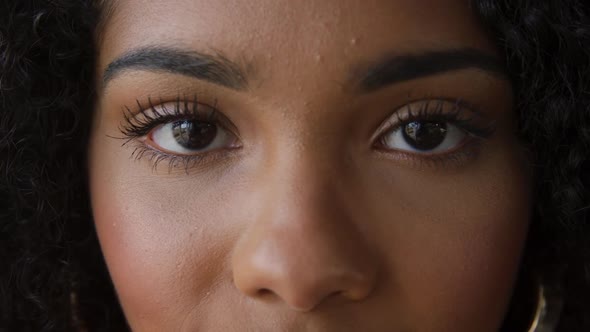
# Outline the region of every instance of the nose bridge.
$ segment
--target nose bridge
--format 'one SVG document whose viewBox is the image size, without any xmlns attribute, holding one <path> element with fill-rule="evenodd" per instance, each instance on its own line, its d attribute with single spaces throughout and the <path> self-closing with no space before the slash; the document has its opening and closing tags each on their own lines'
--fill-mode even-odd
<svg viewBox="0 0 590 332">
<path fill-rule="evenodd" d="M 281 149 L 275 155 L 273 160 L 269 160 L 264 175 L 266 187 L 265 196 L 266 202 L 261 206 L 257 221 L 252 221 L 268 230 L 280 232 L 287 231 L 291 234 L 299 234 L 305 237 L 307 242 L 313 242 L 314 237 L 327 236 L 332 242 L 336 239 L 335 235 L 355 229 L 355 222 L 349 213 L 348 194 L 353 184 L 349 182 L 352 177 L 341 160 L 340 156 L 332 152 L 328 140 L 318 135 L 314 135 L 307 143 L 304 139 L 285 144 L 291 147 Z"/>
<path fill-rule="evenodd" d="M 324 121 L 319 119 L 311 119 L 310 115 L 302 119 L 290 119 L 289 126 L 277 126 L 273 134 L 276 139 L 266 144 L 264 156 L 260 156 L 260 162 L 256 176 L 265 188 L 264 194 L 277 203 L 273 206 L 265 206 L 264 210 L 268 213 L 276 213 L 281 212 L 275 221 L 299 214 L 335 213 L 330 208 L 335 204 L 345 204 L 345 192 L 349 184 L 341 179 L 351 179 L 350 168 L 345 161 L 347 150 L 335 132 L 314 122 Z M 282 211 L 289 208 L 291 211 Z"/>
<path fill-rule="evenodd" d="M 346 187 L 338 178 L 338 173 L 346 173 L 344 169 L 338 168 L 338 156 L 333 156 L 332 152 L 325 146 L 329 144 L 319 137 L 313 142 L 300 141 L 292 143 L 290 148 L 279 153 L 268 174 L 270 187 L 270 194 L 278 199 L 284 199 L 288 201 L 281 204 L 282 208 L 293 208 L 294 210 L 283 216 L 294 215 L 291 213 L 304 214 L 329 214 L 335 212 L 330 209 L 334 203 L 345 200 L 342 189 Z M 309 219 L 309 216 L 303 219 Z"/>
<path fill-rule="evenodd" d="M 259 198 L 255 220 L 249 220 L 247 229 L 239 240 L 233 257 L 234 281 L 239 290 L 248 296 L 261 299 L 264 294 L 280 299 L 290 307 L 299 310 L 311 310 L 328 297 L 334 295 L 350 300 L 361 300 L 371 292 L 375 278 L 376 268 L 368 245 L 357 227 L 358 220 L 352 219 L 345 194 L 346 182 L 339 178 L 339 172 L 334 170 L 328 154 L 317 148 L 307 148 L 303 145 L 286 155 L 277 155 L 265 172 L 263 193 Z"/>
</svg>

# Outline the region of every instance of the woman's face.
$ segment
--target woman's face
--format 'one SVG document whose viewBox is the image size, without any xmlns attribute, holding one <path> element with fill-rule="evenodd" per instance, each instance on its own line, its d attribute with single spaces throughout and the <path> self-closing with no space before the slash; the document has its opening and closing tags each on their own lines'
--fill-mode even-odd
<svg viewBox="0 0 590 332">
<path fill-rule="evenodd" d="M 530 191 L 526 161 L 517 140 L 511 86 L 503 72 L 500 57 L 465 0 L 254 0 L 119 0 L 101 31 L 97 72 L 98 94 L 91 142 L 90 181 L 94 218 L 104 255 L 128 322 L 135 331 L 497 331 L 506 312 L 529 222 Z"/>
</svg>

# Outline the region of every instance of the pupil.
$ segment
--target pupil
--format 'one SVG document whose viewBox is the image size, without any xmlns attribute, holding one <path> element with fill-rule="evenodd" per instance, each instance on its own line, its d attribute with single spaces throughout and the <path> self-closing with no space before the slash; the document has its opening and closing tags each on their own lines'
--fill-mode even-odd
<svg viewBox="0 0 590 332">
<path fill-rule="evenodd" d="M 447 129 L 446 123 L 442 122 L 414 121 L 404 126 L 403 133 L 404 138 L 409 145 L 418 150 L 427 151 L 432 150 L 441 144 L 445 140 Z"/>
<path fill-rule="evenodd" d="M 187 149 L 195 150 L 204 149 L 213 142 L 217 134 L 217 126 L 207 122 L 203 122 L 184 120 L 173 123 L 172 129 L 174 137 L 178 144 Z"/>
</svg>

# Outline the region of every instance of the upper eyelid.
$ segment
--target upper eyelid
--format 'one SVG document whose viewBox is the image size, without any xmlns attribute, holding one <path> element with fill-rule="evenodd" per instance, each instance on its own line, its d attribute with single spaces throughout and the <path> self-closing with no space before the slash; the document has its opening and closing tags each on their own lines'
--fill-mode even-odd
<svg viewBox="0 0 590 332">
<path fill-rule="evenodd" d="M 135 100 L 135 105 L 136 111 L 133 112 L 136 114 L 144 113 L 150 110 L 163 109 L 167 114 L 169 109 L 166 105 L 174 104 L 173 110 L 177 111 L 182 108 L 189 109 L 195 114 L 197 113 L 199 107 L 204 107 L 213 109 L 217 107 L 217 101 L 214 102 L 214 106 L 208 103 L 199 98 L 195 94 L 191 97 L 184 96 L 182 97 L 178 96 L 174 99 L 164 99 L 160 96 L 156 104 L 151 96 L 146 97 L 147 106 L 145 105 L 138 99 Z"/>
<path fill-rule="evenodd" d="M 176 119 L 187 119 L 189 118 L 200 121 L 208 121 L 220 125 L 240 139 L 238 128 L 234 124 L 224 113 L 220 111 L 217 103 L 217 99 L 213 99 L 213 104 L 209 103 L 210 99 L 205 100 L 194 94 L 191 99 L 186 95 L 178 96 L 174 99 L 168 99 L 158 98 L 158 103 L 154 103 L 153 99 L 149 95 L 143 103 L 136 99 L 134 112 L 127 105 L 125 118 L 120 127 L 120 131 L 126 136 L 140 137 L 146 135 L 157 126 Z M 142 129 L 141 133 L 138 129 Z"/>
<path fill-rule="evenodd" d="M 132 109 L 125 105 L 125 121 L 127 122 L 132 121 L 139 116 L 143 116 L 150 120 L 178 118 L 197 117 L 200 119 L 213 121 L 216 120 L 210 116 L 217 113 L 217 107 L 201 101 L 195 97 L 191 100 L 185 97 L 182 98 L 178 97 L 174 100 L 166 100 L 159 98 L 159 103 L 154 103 L 152 97 L 147 97 L 147 107 L 137 99 L 135 103 L 135 110 L 130 110 Z"/>
<path fill-rule="evenodd" d="M 480 109 L 470 103 L 460 99 L 442 98 L 430 98 L 407 102 L 398 107 L 383 120 L 381 122 L 371 137 L 371 142 L 376 142 L 380 136 L 397 126 L 400 126 L 413 118 L 419 118 L 420 113 L 416 117 L 416 111 L 410 112 L 405 112 L 404 109 L 408 109 L 411 105 L 423 105 L 423 113 L 432 119 L 440 115 L 440 120 L 445 120 L 454 117 L 460 117 L 467 113 L 470 117 L 465 119 L 465 122 L 482 122 L 481 133 L 485 136 L 491 135 L 495 130 L 495 122 L 482 113 Z M 437 114 L 428 110 L 428 105 L 437 104 L 435 103 L 450 104 L 455 111 L 446 112 L 442 110 Z"/>
<path fill-rule="evenodd" d="M 125 123 L 146 122 L 137 120 L 137 115 L 143 114 L 148 121 L 161 123 L 176 118 L 187 118 L 196 115 L 198 120 L 208 120 L 214 122 L 218 119 L 203 117 L 204 114 L 198 108 L 205 108 L 210 110 L 209 114 L 216 114 L 223 115 L 223 113 L 217 110 L 216 99 L 214 106 L 194 96 L 190 99 L 184 94 L 182 97 L 178 96 L 174 99 L 168 98 L 169 99 L 158 98 L 157 104 L 152 97 L 148 96 L 146 101 L 142 102 L 136 99 L 134 112 L 126 106 L 126 119 Z M 385 119 L 379 122 L 371 137 L 371 141 L 375 141 L 377 137 L 397 124 L 401 124 L 411 118 L 418 113 L 424 112 L 431 118 L 441 114 L 441 120 L 447 119 L 449 113 L 465 114 L 468 113 L 474 117 L 486 120 L 486 118 L 478 108 L 467 102 L 461 99 L 450 98 L 446 97 L 432 97 L 425 99 L 418 99 L 414 101 L 406 102 L 387 115 Z M 237 128 L 230 120 L 220 122 L 224 125 L 239 137 Z M 425 111 L 423 110 L 433 108 L 440 108 L 441 112 Z M 445 108 L 453 110 L 444 112 Z M 158 124 L 151 126 L 152 129 Z M 186 113 L 186 108 L 190 111 Z M 161 121 L 157 121 L 159 117 Z"/>
<path fill-rule="evenodd" d="M 185 117 L 189 115 L 181 112 L 180 114 L 178 101 L 175 101 L 174 111 L 171 112 L 165 105 L 173 102 L 163 102 L 163 100 L 158 104 L 154 104 L 151 97 L 147 97 L 147 108 L 136 98 L 134 110 L 126 105 L 123 111 L 123 119 L 119 129 L 126 136 L 138 137 L 146 135 L 148 131 L 168 120 L 174 118 L 179 118 L 184 115 Z"/>
<path fill-rule="evenodd" d="M 408 101 L 404 103 L 393 108 L 393 111 L 389 112 L 385 118 L 381 120 L 376 128 L 373 132 L 375 132 L 374 136 L 378 136 L 378 134 L 385 130 L 385 127 L 391 126 L 394 121 L 401 123 L 411 116 L 407 116 L 405 110 L 413 106 L 410 105 L 419 105 L 432 103 L 437 102 L 457 103 L 457 100 L 455 100 L 444 98 L 429 98 L 427 99 L 420 99 Z M 414 110 L 413 113 L 417 113 Z"/>
</svg>

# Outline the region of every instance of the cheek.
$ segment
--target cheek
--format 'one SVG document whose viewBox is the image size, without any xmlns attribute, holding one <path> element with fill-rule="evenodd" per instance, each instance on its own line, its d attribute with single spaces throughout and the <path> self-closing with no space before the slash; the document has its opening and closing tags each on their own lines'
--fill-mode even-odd
<svg viewBox="0 0 590 332">
<path fill-rule="evenodd" d="M 216 282 L 225 274 L 223 262 L 228 261 L 232 230 L 224 209 L 218 208 L 225 199 L 224 193 L 230 191 L 222 181 L 213 184 L 201 177 L 198 181 L 179 176 L 167 176 L 165 170 L 154 174 L 147 162 L 129 160 L 129 151 L 106 142 L 93 151 L 93 155 L 102 157 L 100 161 L 96 158 L 91 163 L 91 195 L 94 219 L 102 250 L 120 301 L 130 324 L 134 330 L 152 330 L 165 327 L 176 326 L 216 289 Z"/>
<path fill-rule="evenodd" d="M 379 202 L 375 211 L 381 211 L 371 218 L 383 221 L 373 236 L 382 246 L 381 251 L 387 253 L 387 265 L 389 278 L 399 285 L 391 291 L 393 296 L 401 297 L 406 310 L 415 313 L 416 324 L 426 321 L 437 327 L 471 326 L 473 330 L 482 330 L 482 326 L 497 326 L 501 320 L 508 303 L 517 273 L 530 219 L 530 185 L 523 161 L 518 152 L 503 152 L 499 149 L 486 154 L 494 157 L 479 161 L 455 174 L 449 171 L 444 175 L 410 171 L 392 172 L 388 169 L 378 172 L 370 187 L 379 188 L 379 195 L 368 194 L 372 201 Z"/>
<path fill-rule="evenodd" d="M 348 206 L 354 206 L 354 221 L 382 255 L 381 281 L 375 303 L 379 316 L 394 312 L 405 320 L 406 326 L 415 326 L 427 331 L 493 331 L 501 321 L 511 293 L 529 220 L 529 183 L 517 152 L 506 151 L 507 144 L 495 150 L 490 148 L 487 156 L 456 172 L 447 170 L 431 171 L 392 167 L 391 163 L 360 165 L 362 176 L 338 176 L 346 180 L 341 191 Z M 256 209 L 276 203 L 270 195 L 258 200 L 267 177 L 260 176 L 255 180 L 237 182 L 236 178 L 253 178 L 230 170 L 222 175 L 196 176 L 154 174 L 146 163 L 129 161 L 128 152 L 115 143 L 101 145 L 92 154 L 112 157 L 91 162 L 91 193 L 96 227 L 106 261 L 126 316 L 134 330 L 177 329 L 184 319 L 198 314 L 201 319 L 213 322 L 228 314 L 239 315 L 240 294 L 228 286 L 232 279 L 229 263 L 239 232 L 257 217 Z"/>
<path fill-rule="evenodd" d="M 170 194 L 160 188 L 157 192 L 147 193 L 140 189 L 150 190 L 155 187 L 136 187 L 129 190 L 141 194 L 129 199 L 115 199 L 120 193 L 104 192 L 94 196 L 95 221 L 103 252 L 120 300 L 130 323 L 140 323 L 146 327 L 163 326 L 173 326 L 179 322 L 166 322 L 171 317 L 181 317 L 187 314 L 215 289 L 215 283 L 224 273 L 223 269 L 229 247 L 223 240 L 229 233 L 221 216 L 203 213 L 205 204 L 215 204 L 205 199 L 200 201 L 204 204 L 181 207 L 176 201 L 164 209 L 162 198 Z M 182 200 L 182 196 L 168 196 Z"/>
</svg>

